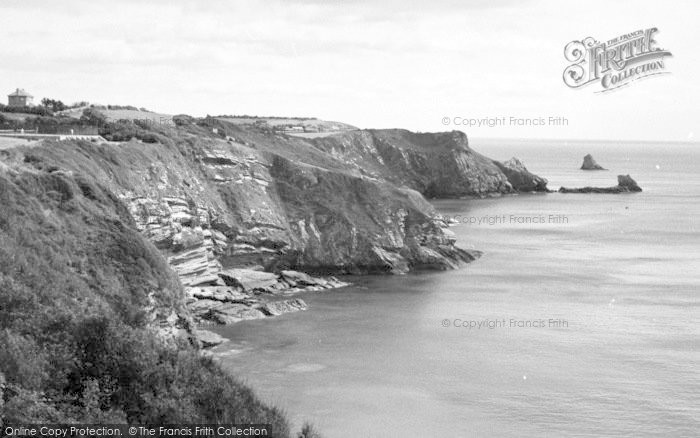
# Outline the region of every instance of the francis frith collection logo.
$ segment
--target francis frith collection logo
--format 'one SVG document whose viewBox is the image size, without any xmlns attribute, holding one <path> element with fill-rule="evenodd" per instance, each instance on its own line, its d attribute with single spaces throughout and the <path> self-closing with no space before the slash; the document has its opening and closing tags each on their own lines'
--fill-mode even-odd
<svg viewBox="0 0 700 438">
<path fill-rule="evenodd" d="M 587 85 L 598 84 L 601 88 L 595 92 L 605 92 L 621 88 L 638 79 L 667 73 L 664 58 L 672 56 L 671 52 L 657 46 L 657 42 L 654 38 L 659 29 L 654 27 L 631 32 L 603 42 L 598 41 L 591 37 L 572 41 L 565 46 L 564 53 L 567 61 L 573 63 L 564 70 L 563 77 L 564 83 L 571 88 L 579 88 Z"/>
</svg>

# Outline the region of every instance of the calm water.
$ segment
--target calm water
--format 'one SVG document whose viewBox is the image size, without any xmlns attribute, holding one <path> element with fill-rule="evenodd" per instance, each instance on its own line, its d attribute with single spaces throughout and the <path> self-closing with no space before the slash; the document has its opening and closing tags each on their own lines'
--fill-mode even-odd
<svg viewBox="0 0 700 438">
<path fill-rule="evenodd" d="M 223 364 L 252 385 L 263 398 L 284 408 L 298 429 L 302 421 L 310 420 L 328 437 L 563 436 L 699 436 L 700 427 L 700 145 L 620 144 L 474 141 L 475 149 L 499 160 L 519 156 L 531 170 L 550 179 L 550 186 L 615 185 L 617 173 L 630 173 L 646 191 L 631 195 L 597 195 L 559 194 L 511 196 L 498 199 L 439 201 L 434 204 L 443 213 L 465 217 L 508 216 L 531 217 L 563 215 L 567 223 L 473 225 L 462 223 L 452 228 L 463 246 L 484 250 L 483 258 L 459 271 L 390 277 L 355 278 L 353 288 L 303 295 L 311 310 L 264 321 L 252 321 L 217 330 L 232 340 L 218 349 Z M 455 320 L 506 320 L 506 327 L 474 329 L 453 326 Z M 584 172 L 577 170 L 587 152 L 610 172 Z M 545 327 L 509 327 L 511 320 L 545 320 Z M 558 327 L 549 325 L 549 319 L 566 321 Z"/>
</svg>

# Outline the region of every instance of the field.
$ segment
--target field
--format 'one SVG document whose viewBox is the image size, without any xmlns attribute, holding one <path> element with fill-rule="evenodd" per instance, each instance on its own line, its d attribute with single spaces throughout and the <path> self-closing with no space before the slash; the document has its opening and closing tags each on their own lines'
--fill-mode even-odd
<svg viewBox="0 0 700 438">
<path fill-rule="evenodd" d="M 165 114 L 146 111 L 132 110 L 104 110 L 100 109 L 99 111 L 107 117 L 109 121 L 116 121 L 121 119 L 136 120 L 148 120 L 153 123 L 165 123 L 169 124 L 172 123 L 172 115 Z"/>
<path fill-rule="evenodd" d="M 108 121 L 113 122 L 121 119 L 134 120 L 147 120 L 155 124 L 160 123 L 171 123 L 172 115 L 147 111 L 124 109 L 103 109 L 98 107 L 94 108 L 107 117 Z M 64 111 L 60 114 L 75 118 L 80 118 L 87 107 L 82 107 L 80 108 Z"/>
<path fill-rule="evenodd" d="M 225 117 L 217 117 L 221 120 L 231 123 L 241 125 L 251 125 L 257 123 L 261 123 L 271 127 L 284 126 L 299 126 L 309 130 L 314 130 L 320 132 L 354 130 L 359 128 L 348 124 L 337 122 L 321 120 L 314 118 L 294 118 L 260 117 Z"/>
<path fill-rule="evenodd" d="M 324 132 L 290 132 L 286 134 L 296 137 L 309 138 L 307 139 L 326 137 L 338 134 L 343 131 L 328 131 Z"/>
</svg>

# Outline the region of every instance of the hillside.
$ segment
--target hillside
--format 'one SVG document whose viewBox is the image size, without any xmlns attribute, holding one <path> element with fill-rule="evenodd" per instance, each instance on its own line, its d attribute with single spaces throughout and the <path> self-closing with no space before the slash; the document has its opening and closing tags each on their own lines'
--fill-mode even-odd
<svg viewBox="0 0 700 438">
<path fill-rule="evenodd" d="M 123 136 L 130 130 L 153 143 L 144 143 L 135 139 L 120 143 L 58 142 L 31 149 L 35 160 L 66 171 L 86 175 L 106 185 L 130 210 L 137 226 L 170 256 L 177 250 L 172 244 L 176 235 L 198 227 L 223 233 L 223 237 L 213 250 L 230 265 L 260 265 L 269 270 L 287 268 L 334 273 L 398 272 L 427 267 L 448 268 L 472 259 L 468 253 L 457 248 L 440 223 L 433 220 L 434 210 L 417 192 L 384 181 L 365 178 L 359 172 L 347 169 L 346 163 L 320 151 L 305 141 L 254 129 L 244 129 L 216 120 L 209 119 L 174 127 L 144 124 L 130 126 L 114 125 L 107 137 Z"/>
<path fill-rule="evenodd" d="M 95 109 L 104 115 L 109 122 L 115 122 L 119 120 L 136 120 L 149 121 L 154 124 L 163 123 L 172 123 L 172 115 L 150 111 L 129 106 L 122 107 L 116 106 L 93 105 L 60 111 L 57 115 L 79 119 L 83 116 L 83 112 L 87 109 Z"/>
<path fill-rule="evenodd" d="M 126 206 L 103 184 L 87 173 L 73 172 L 45 162 L 38 148 L 0 151 L 0 183 L 0 352 L 0 423 L 171 423 L 229 421 L 270 422 L 282 436 L 288 436 L 288 426 L 280 413 L 258 401 L 249 389 L 221 371 L 212 361 L 201 356 L 190 344 L 191 320 L 185 307 L 182 287 L 161 253 L 139 232 Z"/>
<path fill-rule="evenodd" d="M 300 131 L 312 134 L 320 134 L 330 132 L 339 132 L 359 129 L 356 127 L 345 123 L 321 120 L 316 118 L 280 117 L 235 116 L 219 116 L 217 119 L 236 125 L 245 126 L 269 127 L 275 130 L 286 131 L 296 134 Z"/>
<path fill-rule="evenodd" d="M 33 146 L 37 145 L 37 141 L 28 140 L 20 138 L 0 136 L 0 150 L 5 149 L 13 148 L 19 146 Z"/>
</svg>

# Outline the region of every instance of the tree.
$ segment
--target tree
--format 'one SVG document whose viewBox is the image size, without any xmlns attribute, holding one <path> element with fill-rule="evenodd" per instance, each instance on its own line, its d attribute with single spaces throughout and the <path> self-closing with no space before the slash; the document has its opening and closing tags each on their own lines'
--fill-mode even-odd
<svg viewBox="0 0 700 438">
<path fill-rule="evenodd" d="M 62 102 L 63 101 L 46 98 L 45 98 L 41 100 L 41 102 L 42 106 L 53 111 L 53 112 L 60 111 L 67 109 L 67 106 Z"/>
</svg>

